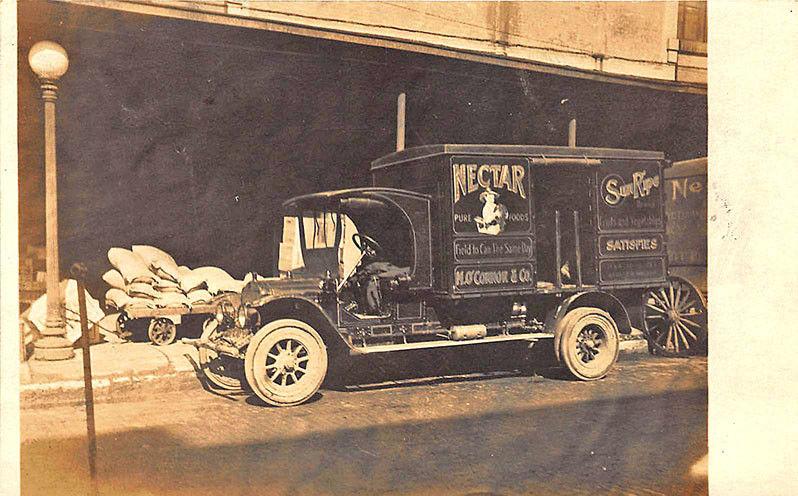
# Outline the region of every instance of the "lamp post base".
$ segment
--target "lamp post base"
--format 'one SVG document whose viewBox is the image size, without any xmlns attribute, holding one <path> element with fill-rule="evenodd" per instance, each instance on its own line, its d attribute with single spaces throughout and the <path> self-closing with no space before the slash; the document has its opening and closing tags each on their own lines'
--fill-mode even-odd
<svg viewBox="0 0 798 496">
<path fill-rule="evenodd" d="M 64 336 L 45 336 L 34 342 L 34 348 L 33 359 L 38 360 L 52 361 L 72 359 L 75 355 L 72 345 Z"/>
</svg>

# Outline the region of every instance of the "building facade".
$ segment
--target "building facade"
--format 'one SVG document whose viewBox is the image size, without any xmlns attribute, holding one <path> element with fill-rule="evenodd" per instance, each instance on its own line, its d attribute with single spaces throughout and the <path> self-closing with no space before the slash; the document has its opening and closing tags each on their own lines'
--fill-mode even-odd
<svg viewBox="0 0 798 496">
<path fill-rule="evenodd" d="M 251 269 L 267 275 L 275 270 L 274 239 L 281 202 L 290 196 L 326 189 L 367 185 L 369 161 L 394 150 L 397 94 L 407 94 L 407 146 L 447 143 L 565 144 L 569 119 L 578 119 L 578 145 L 659 150 L 675 161 L 706 155 L 706 7 L 697 2 L 428 2 L 320 2 L 56 0 L 18 3 L 20 254 L 44 241 L 44 205 L 42 125 L 38 83 L 27 64 L 27 51 L 38 40 L 51 39 L 66 47 L 71 67 L 61 81 L 58 108 L 59 225 L 62 271 L 76 261 L 86 261 L 99 289 L 109 247 L 148 243 L 161 247 L 189 266 L 216 265 L 239 277 Z"/>
</svg>

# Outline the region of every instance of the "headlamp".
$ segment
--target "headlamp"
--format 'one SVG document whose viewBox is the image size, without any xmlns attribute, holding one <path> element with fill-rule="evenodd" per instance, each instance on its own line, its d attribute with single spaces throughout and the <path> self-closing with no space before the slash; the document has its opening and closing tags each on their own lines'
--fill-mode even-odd
<svg viewBox="0 0 798 496">
<path fill-rule="evenodd" d="M 222 301 L 217 305 L 216 310 L 214 317 L 220 324 L 226 321 L 234 320 L 236 316 L 234 307 L 231 302 L 227 301 Z"/>
<path fill-rule="evenodd" d="M 246 305 L 243 304 L 238 307 L 236 319 L 237 326 L 241 328 L 245 328 L 248 320 L 248 309 Z"/>
</svg>

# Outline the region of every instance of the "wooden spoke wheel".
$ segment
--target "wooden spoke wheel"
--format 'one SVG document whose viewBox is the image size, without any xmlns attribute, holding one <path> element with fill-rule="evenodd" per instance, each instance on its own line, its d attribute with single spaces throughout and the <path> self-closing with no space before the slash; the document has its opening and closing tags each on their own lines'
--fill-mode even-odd
<svg viewBox="0 0 798 496">
<path fill-rule="evenodd" d="M 215 386 L 221 389 L 228 390 L 240 390 L 242 387 L 243 369 L 243 360 L 227 355 L 220 354 L 213 350 L 201 346 L 198 351 L 200 368 L 207 379 Z M 208 318 L 203 325 L 203 331 L 200 340 L 214 342 L 219 339 L 219 335 L 217 331 L 219 324 L 217 320 L 213 318 Z"/>
<path fill-rule="evenodd" d="M 131 319 L 124 311 L 121 311 L 118 316 L 115 323 L 115 328 L 114 330 L 116 335 L 123 339 L 130 337 L 133 334 L 125 329 L 127 324 Z"/>
<path fill-rule="evenodd" d="M 246 376 L 248 383 L 257 396 L 267 403 L 276 406 L 292 406 L 300 404 L 311 398 L 317 391 L 325 378 L 328 362 L 327 352 L 323 341 L 317 331 L 304 322 L 292 319 L 282 319 L 268 323 L 257 332 L 248 345 L 244 366 Z"/>
<path fill-rule="evenodd" d="M 175 341 L 176 335 L 176 326 L 169 318 L 155 318 L 150 321 L 148 329 L 148 336 L 151 342 L 160 346 L 165 346 Z"/>
<path fill-rule="evenodd" d="M 596 380 L 605 376 L 617 361 L 620 345 L 618 327 L 612 317 L 606 312 L 600 309 L 591 307 L 579 307 L 568 312 L 562 319 L 557 327 L 555 341 L 559 349 L 559 357 L 570 373 L 578 379 L 586 381 Z"/>
<path fill-rule="evenodd" d="M 651 352 L 664 356 L 685 356 L 706 353 L 707 347 L 707 315 L 706 302 L 702 294 L 688 281 L 679 277 L 670 277 L 665 288 L 655 288 L 648 291 L 643 295 L 644 326 Z"/>
</svg>

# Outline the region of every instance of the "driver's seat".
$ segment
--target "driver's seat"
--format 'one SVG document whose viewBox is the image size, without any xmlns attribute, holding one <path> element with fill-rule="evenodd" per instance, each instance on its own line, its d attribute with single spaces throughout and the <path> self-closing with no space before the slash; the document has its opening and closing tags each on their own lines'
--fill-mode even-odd
<svg viewBox="0 0 798 496">
<path fill-rule="evenodd" d="M 398 277 L 402 278 L 410 275 L 410 267 L 399 267 L 388 261 L 373 261 L 364 265 L 363 270 L 365 274 L 376 276 L 382 279 L 390 279 Z"/>
</svg>

